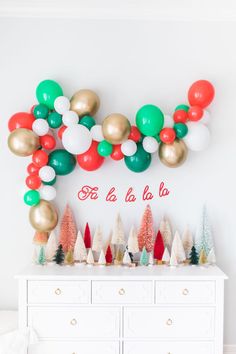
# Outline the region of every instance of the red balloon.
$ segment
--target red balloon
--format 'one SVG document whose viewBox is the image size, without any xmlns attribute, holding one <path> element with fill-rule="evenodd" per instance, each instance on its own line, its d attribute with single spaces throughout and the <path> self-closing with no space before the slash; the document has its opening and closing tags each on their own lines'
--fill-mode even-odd
<svg viewBox="0 0 236 354">
<path fill-rule="evenodd" d="M 26 184 L 30 189 L 34 190 L 39 188 L 41 184 L 41 180 L 39 176 L 37 175 L 29 175 L 26 179 Z"/>
<path fill-rule="evenodd" d="M 42 167 L 46 165 L 47 165 L 48 161 L 48 156 L 46 152 L 42 150 L 38 150 L 34 152 L 32 158 L 33 163 L 38 167 Z"/>
<path fill-rule="evenodd" d="M 175 123 L 186 123 L 188 119 L 188 112 L 187 112 L 183 110 L 178 110 L 174 112 L 173 118 Z"/>
<path fill-rule="evenodd" d="M 28 171 L 29 175 L 38 175 L 39 169 L 41 169 L 34 164 L 35 163 L 30 163 L 27 168 L 27 173 Z"/>
<path fill-rule="evenodd" d="M 57 133 L 59 138 L 62 139 L 62 136 L 67 127 L 63 125 L 63 126 L 60 127 L 58 131 L 58 133 Z"/>
<path fill-rule="evenodd" d="M 160 138 L 163 143 L 169 144 L 173 143 L 176 137 L 176 134 L 174 129 L 172 128 L 170 128 L 166 127 L 168 128 L 163 128 L 160 133 Z"/>
<path fill-rule="evenodd" d="M 56 141 L 54 137 L 51 135 L 47 134 L 45 135 L 40 137 L 40 143 L 43 148 L 47 150 L 49 150 L 54 149 L 56 145 Z"/>
<path fill-rule="evenodd" d="M 190 121 L 199 121 L 202 117 L 204 112 L 202 108 L 198 106 L 192 106 L 191 108 L 190 106 L 188 113 L 188 117 Z"/>
<path fill-rule="evenodd" d="M 191 106 L 199 106 L 203 108 L 207 107 L 212 101 L 214 97 L 215 91 L 213 86 L 209 81 L 205 80 L 200 80 L 193 83 L 188 92 L 188 99 Z"/>
<path fill-rule="evenodd" d="M 77 154 L 77 159 L 79 166 L 83 169 L 87 171 L 93 171 L 97 169 L 102 165 L 104 161 L 104 157 L 100 156 L 98 153 L 97 148 L 99 143 L 95 141 L 93 141 L 90 148 L 85 153 L 78 155 Z"/>
<path fill-rule="evenodd" d="M 137 142 L 141 139 L 141 134 L 139 130 L 136 126 L 131 126 L 131 129 L 130 134 L 128 138 L 129 139 L 134 141 Z"/>
<path fill-rule="evenodd" d="M 14 114 L 10 119 L 8 123 L 8 128 L 10 132 L 14 130 L 19 128 L 23 128 L 27 129 L 32 130 L 32 125 L 35 120 L 35 118 L 32 114 L 25 112 L 21 112 Z"/>
<path fill-rule="evenodd" d="M 112 159 L 117 161 L 123 159 L 124 157 L 124 155 L 121 150 L 121 145 L 119 144 L 120 145 L 115 145 L 113 146 L 113 150 L 110 156 Z"/>
</svg>

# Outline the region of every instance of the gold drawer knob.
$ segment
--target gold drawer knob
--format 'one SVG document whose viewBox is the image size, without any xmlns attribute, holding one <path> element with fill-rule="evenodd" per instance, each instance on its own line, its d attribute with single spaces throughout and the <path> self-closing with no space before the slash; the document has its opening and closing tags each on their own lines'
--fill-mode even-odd
<svg viewBox="0 0 236 354">
<path fill-rule="evenodd" d="M 62 292 L 60 288 L 57 288 L 55 291 L 56 296 L 57 295 L 61 295 Z"/>
<path fill-rule="evenodd" d="M 71 325 L 74 326 L 77 324 L 77 320 L 76 319 L 72 319 L 70 322 Z"/>
<path fill-rule="evenodd" d="M 120 294 L 118 295 L 124 295 L 125 293 L 125 289 L 121 288 L 118 293 Z"/>
<path fill-rule="evenodd" d="M 173 323 L 172 319 L 168 319 L 166 323 L 168 326 L 171 326 Z"/>
<path fill-rule="evenodd" d="M 186 287 L 184 290 L 183 288 L 182 294 L 186 296 L 187 295 L 189 294 L 189 291 Z"/>
</svg>

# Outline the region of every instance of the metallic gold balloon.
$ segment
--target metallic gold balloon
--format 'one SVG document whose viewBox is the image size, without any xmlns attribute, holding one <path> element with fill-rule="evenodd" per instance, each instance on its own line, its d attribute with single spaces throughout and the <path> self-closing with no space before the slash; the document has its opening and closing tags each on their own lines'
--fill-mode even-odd
<svg viewBox="0 0 236 354">
<path fill-rule="evenodd" d="M 99 98 L 96 93 L 91 90 L 87 89 L 82 89 L 84 90 L 80 90 L 73 95 L 70 102 L 70 108 L 71 110 L 76 112 L 79 116 L 80 117 L 87 115 L 89 115 L 93 116 L 98 110 L 100 105 L 100 101 Z"/>
<path fill-rule="evenodd" d="M 32 131 L 28 129 L 22 128 L 18 128 L 11 132 L 11 133 L 8 138 L 8 146 L 9 148 L 15 155 L 24 157 L 30 155 L 36 150 L 40 147 L 39 137 Z"/>
<path fill-rule="evenodd" d="M 105 118 L 102 124 L 102 129 L 104 138 L 110 143 L 113 144 L 120 144 L 124 142 L 128 137 L 130 133 L 131 126 L 129 121 L 126 117 L 121 114 L 117 113 L 112 113 L 114 114 L 111 114 Z"/>
<path fill-rule="evenodd" d="M 187 157 L 188 151 L 187 147 L 184 142 L 185 141 L 176 139 L 172 144 L 167 144 L 161 143 L 159 147 L 159 151 L 158 151 L 161 162 L 167 166 L 173 168 L 178 167 L 184 163 Z"/>
<path fill-rule="evenodd" d="M 35 230 L 43 232 L 47 232 L 51 231 L 56 227 L 58 220 L 58 216 L 57 212 L 55 208 L 50 202 L 43 200 L 41 200 L 38 205 L 30 207 L 29 216 L 30 222 L 32 226 Z"/>
</svg>

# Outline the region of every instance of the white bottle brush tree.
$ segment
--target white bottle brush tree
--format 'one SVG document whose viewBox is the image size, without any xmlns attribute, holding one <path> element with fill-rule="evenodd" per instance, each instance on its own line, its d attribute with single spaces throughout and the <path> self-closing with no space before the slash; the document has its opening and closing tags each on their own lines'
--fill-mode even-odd
<svg viewBox="0 0 236 354">
<path fill-rule="evenodd" d="M 127 247 L 128 245 L 128 252 L 132 253 L 133 254 L 138 253 L 139 251 L 138 236 L 137 231 L 134 226 L 132 226 L 129 233 L 128 242 Z"/>
<path fill-rule="evenodd" d="M 182 237 L 182 241 L 186 256 L 187 259 L 191 258 L 190 257 L 191 250 L 193 246 L 193 239 L 192 234 L 188 227 L 186 227 L 183 233 Z"/>
<path fill-rule="evenodd" d="M 125 238 L 124 227 L 119 213 L 118 212 L 112 234 L 112 238 L 111 243 L 114 245 L 124 245 L 125 243 Z"/>
<path fill-rule="evenodd" d="M 100 253 L 102 249 L 103 245 L 103 235 L 102 230 L 100 226 L 98 226 L 95 231 L 95 233 L 93 239 L 92 247 L 92 251 L 94 251 L 98 253 Z"/>
<path fill-rule="evenodd" d="M 176 231 L 175 234 L 172 245 L 171 254 L 171 258 L 172 256 L 173 251 L 174 253 L 178 263 L 181 263 L 185 261 L 186 259 L 185 251 L 178 231 Z"/>
<path fill-rule="evenodd" d="M 202 212 L 202 216 L 200 224 L 197 230 L 196 237 L 196 247 L 199 254 L 203 249 L 207 257 L 212 248 L 213 249 L 214 249 L 214 245 L 213 240 L 211 228 L 208 216 L 207 210 L 205 204 Z"/>
<path fill-rule="evenodd" d="M 160 232 L 161 232 L 165 247 L 167 247 L 169 251 L 171 250 L 172 240 L 172 234 L 170 222 L 165 218 L 164 217 L 161 221 L 160 226 Z"/>
<path fill-rule="evenodd" d="M 58 243 L 57 238 L 54 230 L 50 234 L 48 241 L 46 245 L 45 252 L 46 256 L 46 260 L 49 262 L 54 260 L 53 259 L 57 250 L 58 246 Z"/>
<path fill-rule="evenodd" d="M 76 240 L 74 248 L 74 252 L 73 257 L 75 262 L 85 262 L 87 259 L 87 252 L 84 241 L 82 235 L 80 231 L 78 231 Z"/>
</svg>

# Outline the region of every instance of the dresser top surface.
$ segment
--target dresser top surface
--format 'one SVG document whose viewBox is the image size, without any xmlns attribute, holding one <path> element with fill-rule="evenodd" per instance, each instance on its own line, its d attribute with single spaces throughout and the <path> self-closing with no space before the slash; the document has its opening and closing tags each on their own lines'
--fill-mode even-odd
<svg viewBox="0 0 236 354">
<path fill-rule="evenodd" d="M 173 267 L 162 265 L 149 267 L 140 266 L 132 268 L 121 266 L 89 266 L 85 265 L 65 266 L 59 266 L 54 264 L 50 264 L 45 266 L 37 265 L 31 265 L 27 267 L 15 277 L 17 278 L 33 280 L 43 280 L 58 279 L 62 280 L 81 279 L 131 279 L 158 279 L 162 280 L 167 279 L 175 280 L 192 279 L 206 280 L 218 278 L 227 279 L 227 276 L 216 266 L 183 266 Z"/>
</svg>

